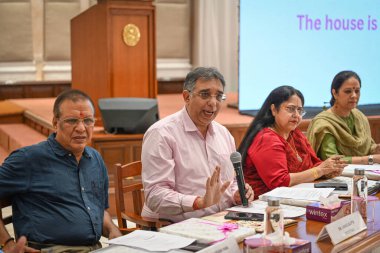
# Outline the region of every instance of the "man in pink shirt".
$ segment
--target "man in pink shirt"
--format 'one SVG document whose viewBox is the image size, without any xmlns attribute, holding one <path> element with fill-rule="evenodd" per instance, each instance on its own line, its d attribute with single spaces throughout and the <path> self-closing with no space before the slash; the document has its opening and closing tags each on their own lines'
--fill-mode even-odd
<svg viewBox="0 0 380 253">
<path fill-rule="evenodd" d="M 182 110 L 163 119 L 151 126 L 144 135 L 142 150 L 142 179 L 144 186 L 145 202 L 142 213 L 143 217 L 168 219 L 176 222 L 193 217 L 200 217 L 216 213 L 241 202 L 233 168 L 230 158 L 231 153 L 235 151 L 235 142 L 228 130 L 214 120 L 220 110 L 221 104 L 226 98 L 224 92 L 225 82 L 223 76 L 214 68 L 199 67 L 189 73 L 185 80 L 183 94 L 185 105 Z M 250 186 L 246 184 L 246 196 L 250 202 L 254 199 L 254 194 Z"/>
</svg>

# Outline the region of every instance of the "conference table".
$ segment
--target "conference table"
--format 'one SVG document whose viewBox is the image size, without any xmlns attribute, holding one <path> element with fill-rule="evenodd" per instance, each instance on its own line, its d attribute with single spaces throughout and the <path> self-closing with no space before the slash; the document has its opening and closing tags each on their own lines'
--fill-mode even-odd
<svg viewBox="0 0 380 253">
<path fill-rule="evenodd" d="M 311 242 L 312 252 L 315 253 L 338 252 L 350 253 L 365 252 L 372 252 L 373 249 L 380 248 L 380 193 L 377 193 L 373 199 L 377 199 L 372 202 L 368 205 L 371 209 L 373 203 L 374 213 L 374 217 L 373 221 L 367 223 L 367 229 L 348 239 L 334 246 L 329 238 L 326 238 L 317 242 L 318 235 L 323 228 L 327 223 L 311 220 L 307 220 L 305 215 L 302 216 L 296 219 L 297 223 L 292 224 L 284 229 L 291 237 L 306 240 Z M 240 248 L 243 248 L 243 243 L 240 243 Z M 226 210 L 223 214 L 227 213 Z"/>
<path fill-rule="evenodd" d="M 375 211 L 374 212 L 375 216 L 373 221 L 367 223 L 367 230 L 364 231 L 334 246 L 329 238 L 316 242 L 318 234 L 322 230 L 323 226 L 328 225 L 325 223 L 312 220 L 306 220 L 305 215 L 298 219 L 298 223 L 295 225 L 286 228 L 285 231 L 289 232 L 290 236 L 310 241 L 312 246 L 312 252 L 315 253 L 322 252 L 320 253 L 331 252 L 371 252 L 371 250 L 380 247 L 380 201 L 375 201 L 374 204 Z M 380 198 L 380 193 L 376 193 L 376 197 Z"/>
<path fill-rule="evenodd" d="M 373 202 L 374 204 L 374 213 L 375 215 L 373 221 L 367 223 L 367 229 L 344 241 L 334 246 L 329 238 L 326 238 L 320 241 L 316 241 L 319 233 L 327 223 L 311 220 L 307 220 L 305 216 L 299 217 L 296 224 L 286 227 L 285 230 L 289 233 L 291 237 L 311 241 L 312 253 L 341 252 L 348 253 L 371 252 L 376 249 L 380 249 L 380 201 L 378 200 Z M 123 252 L 123 246 L 114 245 L 95 251 L 100 253 L 117 252 Z M 243 241 L 239 245 L 242 252 L 243 252 Z M 380 192 L 375 195 L 380 200 Z"/>
</svg>

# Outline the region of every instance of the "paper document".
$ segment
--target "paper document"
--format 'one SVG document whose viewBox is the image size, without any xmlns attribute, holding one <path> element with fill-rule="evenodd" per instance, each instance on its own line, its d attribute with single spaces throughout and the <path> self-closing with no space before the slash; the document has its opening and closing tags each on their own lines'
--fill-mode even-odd
<svg viewBox="0 0 380 253">
<path fill-rule="evenodd" d="M 328 197 L 333 190 L 332 188 L 302 188 L 282 187 L 278 187 L 269 192 L 266 193 L 260 196 L 262 200 L 266 200 L 270 197 L 274 197 L 284 199 L 306 200 L 309 201 L 318 201 L 321 196 L 326 198 L 327 197 Z"/>
<path fill-rule="evenodd" d="M 380 180 L 380 164 L 368 165 L 350 164 L 343 169 L 342 175 L 347 177 L 351 177 L 355 174 L 354 173 L 355 168 L 362 168 L 366 171 L 365 174 L 366 175 L 368 179 L 375 180 Z"/>
<path fill-rule="evenodd" d="M 267 206 L 267 201 L 255 200 L 247 207 L 239 206 L 235 206 L 227 209 L 227 210 L 232 211 L 244 212 L 251 213 L 260 213 L 265 214 L 265 210 Z M 285 219 L 286 218 L 293 218 L 301 216 L 305 214 L 306 214 L 306 209 L 302 207 L 298 207 L 294 206 L 280 204 L 283 211 Z"/>
<path fill-rule="evenodd" d="M 347 185 L 347 190 L 334 190 L 331 194 L 336 194 L 340 197 L 346 197 L 350 195 L 351 194 L 352 186 L 352 177 L 340 176 L 322 181 L 325 182 L 331 182 L 346 183 Z M 380 182 L 378 181 L 372 180 L 368 180 L 368 194 L 372 194 L 372 192 L 379 192 L 380 188 Z M 294 188 L 314 188 L 314 183 L 302 183 L 291 187 Z"/>
<path fill-rule="evenodd" d="M 352 179 L 351 177 L 339 176 L 327 180 L 324 182 L 341 182 L 346 183 L 348 187 L 348 191 L 350 191 L 352 188 Z M 368 180 L 368 188 L 372 187 L 376 185 L 377 181 L 373 180 Z"/>
<path fill-rule="evenodd" d="M 168 234 L 158 232 L 139 230 L 133 232 L 124 236 L 119 237 L 108 241 L 107 244 L 112 244 L 128 246 L 147 250 L 152 251 L 168 251 L 173 249 L 177 249 L 185 247 L 189 245 L 195 241 L 195 239 L 185 238 L 180 236 Z"/>
<path fill-rule="evenodd" d="M 367 171 L 380 171 L 380 164 L 367 165 L 357 164 L 351 164 L 347 165 L 344 169 L 350 170 L 354 170 L 356 168 L 362 168 L 366 170 Z"/>
<path fill-rule="evenodd" d="M 219 242 L 224 240 L 232 236 L 237 242 L 243 241 L 246 237 L 250 235 L 255 234 L 255 228 L 237 226 L 233 224 L 213 222 L 198 218 L 191 218 L 186 220 L 176 223 L 160 228 L 160 232 L 171 234 L 180 235 L 186 237 L 192 238 L 196 238 L 197 242 L 206 244 Z"/>
<path fill-rule="evenodd" d="M 114 244 L 107 247 L 104 247 L 100 249 L 93 251 L 90 252 L 93 253 L 162 253 L 159 251 L 150 251 L 142 249 L 129 247 L 127 246 Z M 193 252 L 185 250 L 179 249 L 174 249 L 166 252 L 169 253 L 191 253 Z"/>
</svg>

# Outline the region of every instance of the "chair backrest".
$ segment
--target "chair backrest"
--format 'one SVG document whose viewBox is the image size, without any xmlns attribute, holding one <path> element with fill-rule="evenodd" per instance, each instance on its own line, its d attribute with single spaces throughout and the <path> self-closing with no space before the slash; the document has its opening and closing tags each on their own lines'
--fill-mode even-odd
<svg viewBox="0 0 380 253">
<path fill-rule="evenodd" d="M 143 187 L 141 180 L 141 173 L 142 165 L 140 160 L 135 162 L 129 163 L 124 165 L 118 164 L 115 165 L 115 193 L 116 211 L 118 220 L 118 224 L 120 229 L 134 230 L 133 228 L 128 228 L 125 216 L 126 211 L 125 198 L 126 194 L 130 193 L 132 197 L 132 201 L 127 202 L 133 204 L 132 208 L 128 208 L 133 210 L 133 215 L 140 216 L 143 206 L 144 200 L 142 191 Z M 137 228 L 139 228 L 139 224 L 136 224 Z"/>
<path fill-rule="evenodd" d="M 119 164 L 115 164 L 115 176 L 114 180 L 115 184 L 115 202 L 119 228 L 122 233 L 128 233 L 141 228 L 148 230 L 157 231 L 158 228 L 171 224 L 171 221 L 158 219 L 140 217 L 144 202 L 143 185 L 141 179 L 142 164 L 140 160 L 123 165 Z M 127 227 L 127 220 L 136 224 L 136 227 Z M 128 204 L 133 205 L 126 208 L 125 200 L 129 200 Z M 126 196 L 127 193 L 131 196 Z"/>
<path fill-rule="evenodd" d="M 10 214 L 4 217 L 3 218 L 3 213 L 2 209 L 6 207 L 10 207 L 12 204 L 12 200 L 9 198 L 2 198 L 4 199 L 0 199 L 0 217 L 1 217 L 4 224 L 5 225 L 12 223 L 12 215 Z"/>
</svg>

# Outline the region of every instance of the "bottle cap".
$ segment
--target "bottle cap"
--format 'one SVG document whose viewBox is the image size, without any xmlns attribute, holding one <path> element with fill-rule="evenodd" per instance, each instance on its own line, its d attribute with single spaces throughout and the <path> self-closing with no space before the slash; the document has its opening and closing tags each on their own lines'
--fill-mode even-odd
<svg viewBox="0 0 380 253">
<path fill-rule="evenodd" d="M 269 198 L 268 201 L 268 206 L 279 206 L 280 204 L 279 199 L 275 198 Z"/>
<path fill-rule="evenodd" d="M 365 170 L 362 168 L 355 168 L 354 173 L 356 175 L 364 175 L 365 174 Z"/>
</svg>

